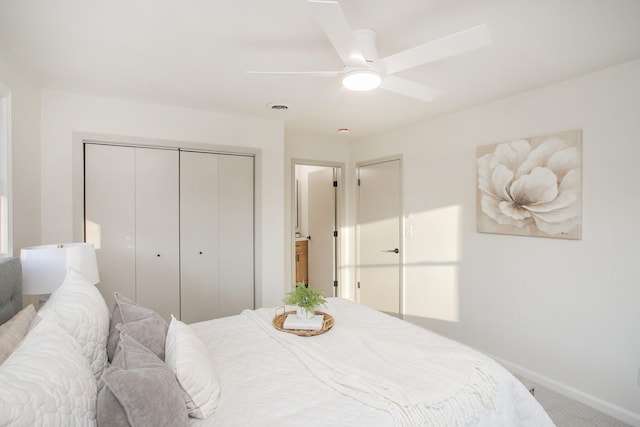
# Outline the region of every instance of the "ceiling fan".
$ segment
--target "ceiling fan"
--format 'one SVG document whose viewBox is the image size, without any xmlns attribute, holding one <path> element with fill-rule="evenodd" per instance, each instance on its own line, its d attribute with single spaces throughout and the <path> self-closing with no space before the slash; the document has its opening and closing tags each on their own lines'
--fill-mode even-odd
<svg viewBox="0 0 640 427">
<path fill-rule="evenodd" d="M 479 25 L 391 55 L 383 58 L 378 58 L 376 47 L 376 32 L 370 29 L 352 30 L 337 0 L 308 0 L 316 17 L 344 64 L 343 69 L 338 71 L 281 71 L 271 72 L 249 71 L 250 74 L 283 74 L 336 77 L 342 75 L 342 83 L 345 88 L 356 91 L 367 91 L 378 87 L 395 93 L 429 102 L 435 99 L 442 91 L 393 75 L 398 72 L 459 54 L 492 44 L 491 37 L 487 24 Z"/>
</svg>

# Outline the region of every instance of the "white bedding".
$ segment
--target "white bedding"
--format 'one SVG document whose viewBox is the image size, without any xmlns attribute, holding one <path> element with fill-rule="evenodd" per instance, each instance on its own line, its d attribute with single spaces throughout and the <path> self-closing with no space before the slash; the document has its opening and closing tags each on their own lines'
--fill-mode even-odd
<svg viewBox="0 0 640 427">
<path fill-rule="evenodd" d="M 75 339 L 60 326 L 55 315 L 52 312 L 39 320 L 18 347 L 0 367 L 0 426 L 67 426 L 90 427 L 95 426 L 96 391 L 96 381 L 89 365 Z"/>
<path fill-rule="evenodd" d="M 554 426 L 549 417 L 521 383 L 493 360 L 462 345 L 410 324 L 342 299 L 329 299 L 328 311 L 335 319 L 335 326 L 325 334 L 313 337 L 299 337 L 272 330 L 269 321 L 275 313 L 273 309 L 263 309 L 235 316 L 190 325 L 207 346 L 211 354 L 220 386 L 218 407 L 212 416 L 204 420 L 190 420 L 193 426 L 375 426 L 419 425 L 510 426 Z M 424 423 L 416 424 L 389 407 L 387 393 L 400 403 L 420 398 L 426 402 Z M 484 382 L 465 381 L 479 370 Z M 441 375 L 448 370 L 460 369 L 448 380 Z M 462 405 L 458 410 L 440 410 L 458 403 Z M 425 383 L 425 390 L 417 390 L 415 385 Z M 397 388 L 404 385 L 406 390 L 405 395 Z M 336 363 L 326 362 L 335 355 Z"/>
<path fill-rule="evenodd" d="M 98 379 L 109 332 L 103 298 L 92 286 L 71 274 L 31 325 L 31 329 L 0 367 L 0 425 L 64 425 L 93 426 L 97 423 L 123 426 L 140 419 L 143 425 L 157 425 L 158 409 L 172 408 L 160 417 L 169 425 L 216 426 L 341 426 L 447 426 L 554 426 L 548 416 L 523 385 L 493 360 L 467 347 L 421 328 L 343 299 L 330 298 L 327 311 L 336 319 L 333 328 L 324 334 L 313 337 L 300 337 L 278 331 L 271 324 L 275 309 L 247 310 L 240 315 L 188 325 L 175 321 L 173 332 L 164 337 L 161 328 L 152 328 L 145 332 L 145 342 L 165 341 L 169 362 L 166 367 L 157 354 L 127 335 L 120 338 L 138 345 L 138 351 L 127 350 L 127 364 L 116 363 Z M 198 408 L 203 419 L 187 418 L 189 400 Z M 103 394 L 118 389 L 117 401 L 97 398 L 98 389 Z M 130 310 L 156 314 L 151 310 L 133 303 Z"/>
</svg>

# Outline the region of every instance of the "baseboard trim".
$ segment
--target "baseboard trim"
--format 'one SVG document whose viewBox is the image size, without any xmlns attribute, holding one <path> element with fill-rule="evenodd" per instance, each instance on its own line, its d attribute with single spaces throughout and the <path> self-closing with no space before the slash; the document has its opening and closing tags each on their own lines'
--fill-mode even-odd
<svg viewBox="0 0 640 427">
<path fill-rule="evenodd" d="M 640 414 L 635 413 L 596 397 L 564 384 L 543 375 L 537 373 L 518 365 L 512 363 L 498 357 L 488 354 L 492 358 L 502 365 L 508 370 L 514 374 L 519 375 L 530 380 L 535 383 L 589 406 L 598 410 L 619 420 L 634 426 L 640 427 Z"/>
</svg>

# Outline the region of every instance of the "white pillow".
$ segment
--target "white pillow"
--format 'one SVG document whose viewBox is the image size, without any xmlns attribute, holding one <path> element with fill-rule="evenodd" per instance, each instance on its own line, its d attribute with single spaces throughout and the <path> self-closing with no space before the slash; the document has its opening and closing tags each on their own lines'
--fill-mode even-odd
<svg viewBox="0 0 640 427">
<path fill-rule="evenodd" d="M 172 317 L 167 334 L 165 346 L 165 363 L 175 373 L 179 383 L 186 393 L 185 402 L 190 416 L 197 418 L 206 418 L 214 413 L 217 406 L 220 391 L 212 361 L 205 345 L 189 326 Z"/>
<path fill-rule="evenodd" d="M 109 330 L 109 311 L 105 301 L 98 289 L 76 270 L 69 268 L 62 284 L 50 297 L 46 303 L 39 311 L 44 314 L 50 311 L 54 313 L 58 318 L 59 323 L 77 342 L 90 365 L 95 378 L 99 379 L 107 363 L 107 352 L 106 347 Z"/>
<path fill-rule="evenodd" d="M 60 426 L 95 426 L 97 384 L 90 367 L 73 338 L 57 324 L 56 316 L 44 315 L 14 351 L 0 367 L 0 423 L 4 426 L 33 426 L 37 425 Z"/>
</svg>

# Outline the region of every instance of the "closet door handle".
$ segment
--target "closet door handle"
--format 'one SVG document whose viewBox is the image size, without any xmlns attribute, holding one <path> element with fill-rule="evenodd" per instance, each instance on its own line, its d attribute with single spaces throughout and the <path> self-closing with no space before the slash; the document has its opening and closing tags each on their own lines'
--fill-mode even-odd
<svg viewBox="0 0 640 427">
<path fill-rule="evenodd" d="M 397 253 L 399 253 L 399 249 L 397 248 L 390 250 L 384 250 L 381 252 L 393 253 L 399 254 Z"/>
</svg>

